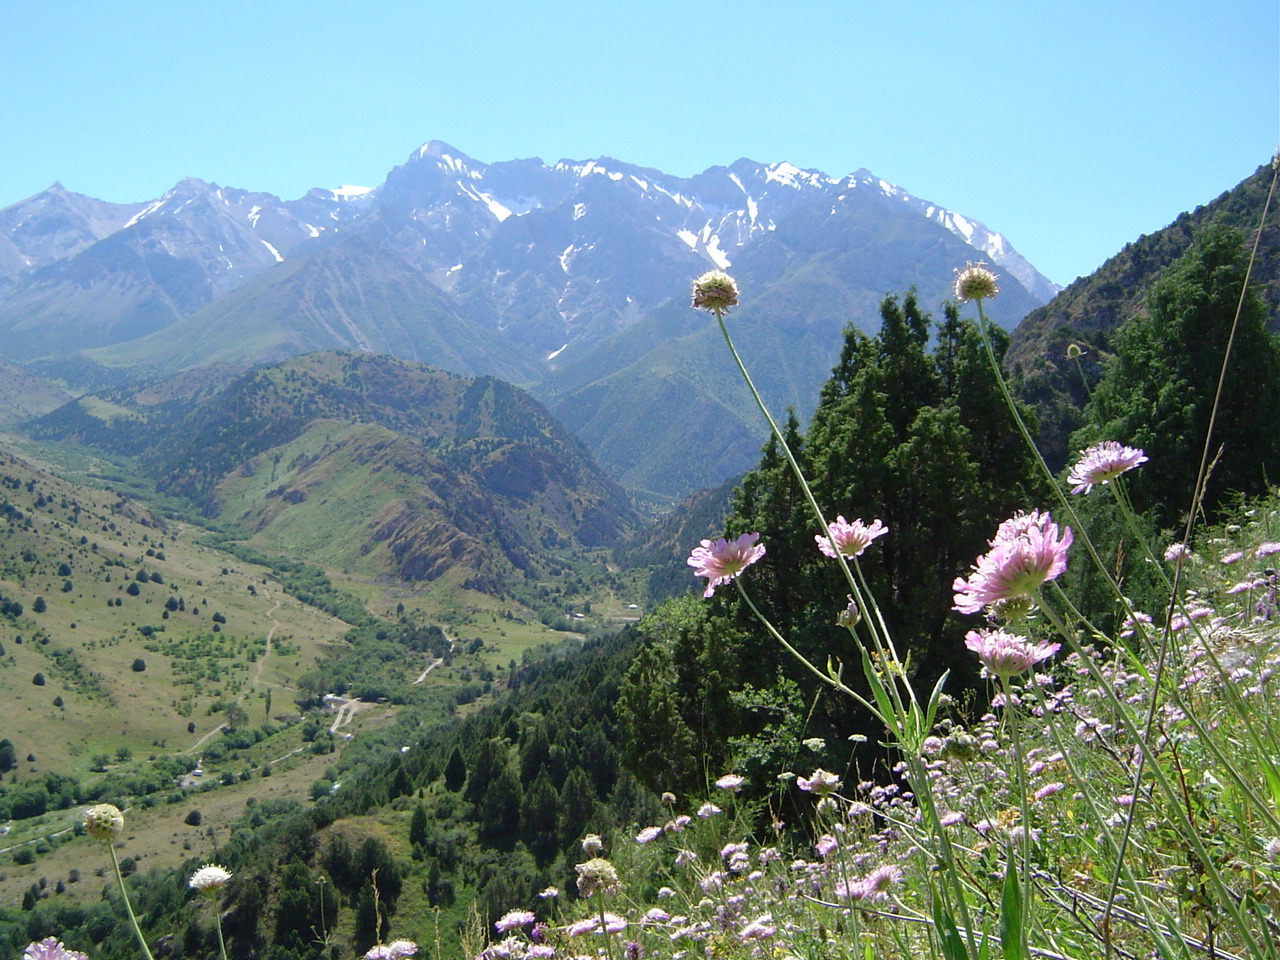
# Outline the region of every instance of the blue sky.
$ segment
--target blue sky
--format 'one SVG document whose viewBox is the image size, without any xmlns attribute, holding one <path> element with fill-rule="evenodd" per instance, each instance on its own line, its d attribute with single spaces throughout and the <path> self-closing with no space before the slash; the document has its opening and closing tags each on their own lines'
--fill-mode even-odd
<svg viewBox="0 0 1280 960">
<path fill-rule="evenodd" d="M 420 143 L 437 138 L 484 162 L 538 155 L 549 162 L 607 155 L 684 176 L 745 156 L 843 175 L 864 167 L 911 192 L 998 229 L 1049 278 L 1062 284 L 1091 271 L 1128 242 L 1234 185 L 1272 155 L 1280 135 L 1280 12 L 1276 0 L 1009 2 L 668 2 L 578 2 L 574 0 L 368 0 L 364 3 L 285 0 L 190 2 L 0 0 L 0 207 L 61 181 L 70 190 L 113 201 L 151 200 L 186 175 L 294 199 L 312 186 L 376 185 Z"/>
</svg>

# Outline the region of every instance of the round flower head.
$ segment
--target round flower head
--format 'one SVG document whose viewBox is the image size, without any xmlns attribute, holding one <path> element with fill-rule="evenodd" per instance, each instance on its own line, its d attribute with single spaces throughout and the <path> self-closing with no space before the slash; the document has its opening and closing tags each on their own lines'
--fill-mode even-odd
<svg viewBox="0 0 1280 960">
<path fill-rule="evenodd" d="M 1060 644 L 1034 643 L 1026 638 L 1001 630 L 984 630 L 980 631 L 969 631 L 966 635 L 966 647 L 977 655 L 983 666 L 983 675 L 1000 677 L 1005 679 L 1022 674 L 1038 663 L 1053 655 L 1060 648 Z"/>
<path fill-rule="evenodd" d="M 713 596 L 715 587 L 729 582 L 738 576 L 746 567 L 760 559 L 765 553 L 765 546 L 757 544 L 759 533 L 745 533 L 732 542 L 722 538 L 715 541 L 703 539 L 685 562 L 694 569 L 695 576 L 709 578 L 703 597 L 708 598 Z"/>
<path fill-rule="evenodd" d="M 1114 441 L 1105 441 L 1088 448 L 1081 452 L 1080 458 L 1069 473 L 1068 482 L 1076 485 L 1072 489 L 1072 494 L 1089 493 L 1095 484 L 1105 484 L 1148 460 L 1143 450 L 1123 446 Z"/>
<path fill-rule="evenodd" d="M 535 915 L 530 911 L 524 910 L 513 910 L 508 912 L 494 924 L 496 931 L 502 933 L 518 928 L 532 925 L 536 919 Z"/>
<path fill-rule="evenodd" d="M 589 898 L 598 892 L 613 896 L 621 886 L 615 867 L 609 861 L 597 857 L 575 865 L 578 893 L 583 898 Z"/>
<path fill-rule="evenodd" d="M 694 281 L 692 293 L 692 307 L 715 312 L 722 312 L 738 304 L 738 288 L 732 277 L 722 271 L 714 270 L 703 274 Z"/>
<path fill-rule="evenodd" d="M 30 943 L 25 949 L 23 955 L 23 960 L 87 960 L 87 956 L 81 952 L 69 949 L 60 941 L 51 936 L 39 941 Z"/>
<path fill-rule="evenodd" d="M 231 874 L 221 866 L 210 864 L 206 864 L 194 873 L 190 879 L 189 886 L 193 889 L 204 892 L 216 891 L 224 887 L 231 878 Z"/>
<path fill-rule="evenodd" d="M 716 780 L 715 786 L 720 789 L 736 793 L 740 791 L 746 782 L 744 778 L 738 775 L 730 773 L 722 776 Z"/>
<path fill-rule="evenodd" d="M 877 518 L 868 526 L 859 518 L 850 523 L 842 516 L 838 516 L 836 521 L 828 524 L 829 536 L 815 535 L 815 540 L 820 551 L 826 556 L 835 559 L 836 553 L 832 550 L 831 541 L 834 540 L 839 553 L 849 559 L 860 556 L 874 539 L 887 533 L 889 529 Z"/>
<path fill-rule="evenodd" d="M 841 780 L 837 775 L 819 768 L 808 778 L 798 777 L 796 781 L 798 787 L 803 791 L 810 792 L 821 797 L 826 797 L 837 791 L 841 785 Z"/>
<path fill-rule="evenodd" d="M 876 868 L 860 880 L 854 881 L 842 881 L 836 884 L 836 896 L 844 896 L 855 901 L 871 902 L 888 898 L 888 889 L 902 879 L 903 871 L 895 865 L 883 865 Z"/>
<path fill-rule="evenodd" d="M 414 941 L 406 940 L 396 940 L 388 944 L 378 944 L 368 950 L 364 956 L 368 960 L 405 960 L 417 953 L 418 946 Z"/>
<path fill-rule="evenodd" d="M 1071 528 L 1063 528 L 1062 534 L 1047 512 L 1019 513 L 1002 523 L 990 544 L 991 549 L 977 560 L 968 579 L 957 577 L 952 584 L 955 595 L 953 609 L 965 613 L 977 613 L 985 607 L 998 607 L 1015 598 L 1029 598 L 1043 583 L 1060 575 L 1066 568 L 1066 552 L 1073 540 Z"/>
<path fill-rule="evenodd" d="M 989 299 L 997 295 L 999 291 L 996 275 L 986 267 L 985 261 L 976 263 L 968 263 L 963 270 L 957 270 L 954 285 L 955 298 L 962 301 Z"/>
<path fill-rule="evenodd" d="M 111 842 L 120 836 L 124 828 L 124 818 L 119 808 L 111 804 L 100 804 L 89 808 L 85 813 L 84 826 L 87 833 L 93 838 L 107 842 Z"/>
</svg>

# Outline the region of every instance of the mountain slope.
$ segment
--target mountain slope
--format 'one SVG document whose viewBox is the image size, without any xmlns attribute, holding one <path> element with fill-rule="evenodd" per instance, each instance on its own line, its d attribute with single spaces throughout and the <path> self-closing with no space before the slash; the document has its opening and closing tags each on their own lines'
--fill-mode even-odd
<svg viewBox="0 0 1280 960">
<path fill-rule="evenodd" d="M 293 259 L 259 274 L 227 296 L 143 339 L 87 352 L 86 357 L 105 367 L 165 375 L 213 363 L 267 364 L 314 351 L 347 350 L 388 354 L 466 375 L 492 374 L 516 382 L 536 379 L 543 366 L 528 353 L 493 331 L 465 318 L 448 297 L 374 238 L 363 236 L 339 248 L 328 248 Z"/>
<path fill-rule="evenodd" d="M 1251 240 L 1255 234 L 1273 176 L 1271 165 L 1264 165 L 1234 188 L 1193 211 L 1179 215 L 1168 227 L 1129 243 L 1091 275 L 1076 280 L 1045 305 L 1029 313 L 1013 332 L 1006 363 L 1021 398 L 1036 406 L 1040 421 L 1042 446 L 1050 462 L 1058 466 L 1066 461 L 1068 436 L 1082 424 L 1080 412 L 1087 398 L 1086 384 L 1098 377 L 1111 333 L 1128 318 L 1144 311 L 1146 297 L 1161 271 L 1188 250 L 1197 231 L 1209 223 L 1232 227 Z M 1280 206 L 1273 204 L 1260 236 L 1251 282 L 1258 283 L 1271 312 L 1273 328 L 1280 324 Z M 1084 350 L 1079 368 L 1066 352 L 1073 342 Z"/>
<path fill-rule="evenodd" d="M 536 575 L 549 551 L 609 545 L 631 529 L 636 518 L 622 490 L 597 467 L 585 447 L 524 392 L 493 378 L 464 379 L 440 370 L 382 356 L 318 353 L 251 371 L 196 402 L 170 399 L 163 389 L 83 397 L 34 423 L 33 433 L 47 439 L 74 439 L 134 455 L 165 493 L 193 500 L 209 513 L 244 528 L 259 549 L 314 556 L 334 564 L 405 579 L 434 579 L 448 573 L 480 590 L 505 592 L 505 579 L 523 570 Z"/>
</svg>

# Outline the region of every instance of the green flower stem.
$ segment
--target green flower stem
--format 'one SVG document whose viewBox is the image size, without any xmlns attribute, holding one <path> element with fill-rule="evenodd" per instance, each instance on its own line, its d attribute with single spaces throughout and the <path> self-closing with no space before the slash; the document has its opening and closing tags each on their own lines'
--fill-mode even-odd
<svg viewBox="0 0 1280 960">
<path fill-rule="evenodd" d="M 1221 766 L 1222 770 L 1249 800 L 1255 810 L 1267 819 L 1275 830 L 1280 831 L 1280 815 L 1274 805 L 1259 795 L 1254 785 L 1247 781 L 1237 768 L 1232 758 L 1224 752 L 1218 740 L 1206 726 L 1196 710 L 1186 702 L 1175 684 L 1168 687 L 1169 699 L 1181 710 L 1185 718 L 1195 729 L 1201 743 Z M 1260 742 L 1255 745 L 1255 758 L 1270 767 L 1275 763 L 1269 756 L 1268 749 Z M 1078 612 L 1064 592 L 1055 585 L 1056 599 L 1074 616 L 1079 617 Z M 1223 669 L 1224 687 L 1229 690 L 1232 685 Z M 1145 736 L 1150 736 L 1150 725 L 1144 728 Z M 1108 686 L 1108 693 L 1115 697 L 1114 691 Z M 1064 630 L 1065 626 L 1058 626 L 1059 633 Z M 1078 649 L 1073 641 L 1072 649 Z M 1229 698 L 1236 693 L 1231 691 Z"/>
<path fill-rule="evenodd" d="M 887 635 L 881 636 L 871 617 L 872 607 L 861 590 L 831 534 L 823 513 L 799 464 L 763 400 L 738 353 L 723 319 L 723 311 L 717 308 L 713 311 L 722 335 L 743 380 L 769 426 L 805 495 L 806 499 L 823 535 L 827 536 L 833 552 L 841 567 L 851 592 L 878 648 L 888 648 L 896 660 L 896 655 L 888 641 Z"/>
<path fill-rule="evenodd" d="M 217 929 L 221 960 L 227 960 L 227 955 L 224 937 L 221 920 L 221 913 L 216 898 L 214 902 L 215 912 L 215 923 Z M 323 903 L 322 901 L 321 908 L 322 924 L 323 922 Z"/>
<path fill-rule="evenodd" d="M 968 907 L 950 839 L 941 820 L 932 790 L 932 782 L 922 764 L 917 749 L 907 749 L 902 752 L 909 768 L 909 776 L 931 832 L 938 842 L 937 858 L 952 886 L 952 895 L 956 902 L 970 945 L 971 956 L 977 957 L 976 932 L 969 915 Z M 895 717 L 885 716 L 883 711 L 834 676 L 825 674 L 788 642 L 757 607 L 746 592 L 739 579 L 735 578 L 734 582 L 744 602 L 775 639 L 799 662 L 824 683 L 847 695 L 867 709 L 891 730 L 901 743 L 905 735 L 906 712 L 902 715 L 901 722 Z"/>
<path fill-rule="evenodd" d="M 1280 780 L 1280 767 L 1266 738 L 1257 732 L 1254 710 L 1240 698 L 1238 688 L 1197 622 L 1191 620 L 1189 612 L 1178 597 L 1182 566 L 1178 564 L 1173 583 L 1168 578 L 1159 559 L 1154 554 L 1141 531 L 1136 513 L 1118 477 L 1111 485 L 1113 493 L 1132 535 L 1144 548 L 1147 561 L 1155 568 L 1171 593 L 1156 663 L 1156 676 L 1146 730 L 1150 737 L 1156 707 L 1155 698 L 1162 685 L 1172 636 L 1171 624 L 1174 611 L 1178 610 L 1188 620 L 1188 627 L 1199 641 L 1200 649 L 1212 665 L 1222 683 L 1223 694 L 1241 723 L 1253 748 L 1253 755 L 1273 779 Z M 1174 685 L 1169 691 L 1171 698 L 1190 716 L 1194 714 L 1183 702 L 1180 692 Z M 1273 826 L 1280 830 L 1280 820 L 1273 819 Z M 1242 788 L 1252 796 L 1252 790 L 1242 783 Z"/>
<path fill-rule="evenodd" d="M 822 671 L 786 640 L 754 603 L 746 592 L 739 579 L 735 578 L 733 582 L 737 588 L 741 597 L 756 617 L 772 636 L 803 666 L 816 676 L 820 681 L 849 696 L 887 724 L 889 719 L 882 716 L 880 710 L 856 691 L 846 685 L 836 677 Z"/>
<path fill-rule="evenodd" d="M 131 923 L 139 943 L 147 960 L 154 960 L 141 929 L 131 904 L 113 842 L 107 841 L 107 845 L 123 900 Z"/>
<path fill-rule="evenodd" d="M 1117 859 L 1117 870 L 1122 873 L 1149 930 L 1177 930 L 1176 919 L 1164 909 L 1164 921 L 1159 921 L 1151 914 L 1151 904 L 1147 897 L 1140 895 L 1140 889 L 1132 870 L 1124 861 L 1119 846 L 1099 809 L 1090 777 L 1080 767 L 1076 757 L 1079 741 L 1072 736 L 1064 737 L 1058 723 L 1051 719 L 1055 714 L 1039 685 L 1033 685 L 1033 691 L 1044 716 L 1049 733 L 1063 760 L 1096 829 Z M 1169 934 L 1169 938 L 1177 941 L 1185 957 L 1191 958 L 1186 944 L 1180 935 Z M 1110 942 L 1106 941 L 1106 952 L 1110 954 Z"/>
<path fill-rule="evenodd" d="M 604 900 L 604 894 L 602 888 L 595 893 L 599 912 L 601 928 L 601 934 L 604 938 L 608 960 L 614 960 L 614 955 L 611 935 L 608 933 Z"/>
<path fill-rule="evenodd" d="M 1021 735 L 1021 728 L 1019 712 L 1010 678 L 1001 678 L 1000 686 L 1004 696 L 1004 717 L 1010 727 L 1014 750 L 1014 762 L 1016 766 L 1022 833 L 1021 851 L 1023 864 L 1021 881 L 1023 886 L 1022 903 L 1023 919 L 1019 931 L 1023 957 L 1029 957 L 1029 930 L 1032 911 L 1032 899 L 1031 822 L 1027 780 L 1026 757 Z M 1035 683 L 1033 667 L 1032 683 Z"/>
</svg>

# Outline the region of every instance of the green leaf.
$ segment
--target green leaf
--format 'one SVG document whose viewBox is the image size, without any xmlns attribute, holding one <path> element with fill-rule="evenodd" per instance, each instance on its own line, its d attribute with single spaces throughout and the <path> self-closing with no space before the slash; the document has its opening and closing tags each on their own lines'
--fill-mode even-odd
<svg viewBox="0 0 1280 960">
<path fill-rule="evenodd" d="M 892 731 L 899 731 L 899 725 L 886 689 L 866 649 L 860 647 L 864 673 L 872 690 L 878 709 L 879 719 Z"/>
<path fill-rule="evenodd" d="M 934 926 L 942 952 L 943 960 L 970 960 L 968 951 L 953 919 L 941 902 L 941 898 L 935 895 L 932 909 Z"/>
<path fill-rule="evenodd" d="M 950 670 L 946 670 L 939 678 L 933 689 L 929 700 L 922 735 L 928 735 L 935 723 L 943 687 L 949 675 Z"/>
<path fill-rule="evenodd" d="M 1022 892 L 1014 862 L 1010 859 L 1007 864 L 1001 901 L 1000 936 L 1004 960 L 1027 960 L 1027 955 L 1024 949 L 1023 929 L 1024 923 Z"/>
</svg>

